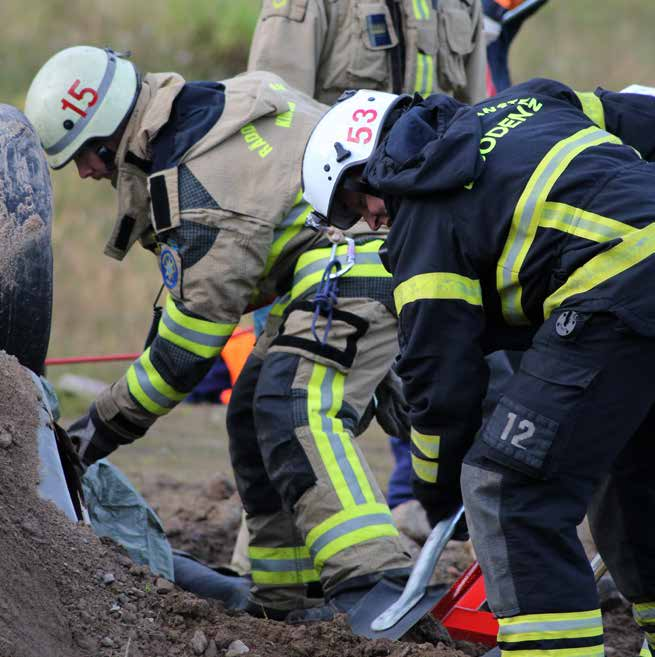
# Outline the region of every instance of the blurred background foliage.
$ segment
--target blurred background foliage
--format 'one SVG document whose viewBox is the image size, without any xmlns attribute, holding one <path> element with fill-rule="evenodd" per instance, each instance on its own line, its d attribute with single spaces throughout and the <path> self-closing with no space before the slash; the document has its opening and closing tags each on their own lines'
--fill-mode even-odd
<svg viewBox="0 0 655 657">
<path fill-rule="evenodd" d="M 220 79 L 244 70 L 250 41 L 260 4 L 259 0 L 160 0 L 144 3 L 133 0 L 2 0 L 0 5 L 3 33 L 0 43 L 0 101 L 23 107 L 24 95 L 34 74 L 48 57 L 61 48 L 81 43 L 131 51 L 134 60 L 143 71 L 175 70 L 189 79 Z M 50 355 L 55 356 L 80 355 L 140 350 L 150 322 L 152 302 L 161 284 L 156 261 L 137 245 L 122 264 L 101 255 L 116 214 L 112 188 L 105 182 L 79 181 L 74 166 L 53 173 L 56 213 L 53 231 L 55 258 L 55 304 Z M 554 77 L 581 89 L 593 89 L 598 85 L 618 89 L 632 82 L 655 85 L 652 27 L 655 23 L 655 3 L 651 0 L 552 0 L 525 24 L 511 48 L 511 67 L 515 82 L 534 76 Z M 110 380 L 124 372 L 125 364 L 79 367 L 76 372 Z M 52 370 L 55 381 L 60 372 Z"/>
</svg>

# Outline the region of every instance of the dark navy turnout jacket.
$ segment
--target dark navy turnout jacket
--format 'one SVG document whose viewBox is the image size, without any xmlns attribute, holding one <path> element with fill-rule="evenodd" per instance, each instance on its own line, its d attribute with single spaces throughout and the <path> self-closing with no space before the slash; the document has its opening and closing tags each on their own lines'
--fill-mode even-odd
<svg viewBox="0 0 655 657">
<path fill-rule="evenodd" d="M 508 89 L 500 95 L 471 107 L 440 94 L 419 100 L 398 119 L 371 158 L 363 175 L 385 200 L 393 222 L 387 242 L 389 264 L 394 276 L 394 298 L 400 321 L 401 360 L 398 366 L 412 410 L 414 469 L 420 484 L 452 489 L 461 469 L 459 465 L 479 426 L 481 404 L 488 380 L 483 354 L 497 349 L 528 346 L 531 334 L 555 311 L 612 312 L 639 334 L 655 337 L 655 163 L 655 97 L 598 90 L 594 93 L 579 93 L 561 83 L 539 78 Z"/>
</svg>

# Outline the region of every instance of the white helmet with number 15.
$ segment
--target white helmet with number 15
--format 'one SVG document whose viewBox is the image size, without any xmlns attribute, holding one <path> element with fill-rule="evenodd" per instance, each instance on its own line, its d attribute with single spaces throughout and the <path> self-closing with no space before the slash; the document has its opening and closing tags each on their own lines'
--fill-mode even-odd
<svg viewBox="0 0 655 657">
<path fill-rule="evenodd" d="M 342 229 L 350 228 L 359 218 L 339 202 L 335 194 L 347 171 L 357 166 L 364 165 L 379 143 L 385 122 L 392 110 L 402 101 L 407 101 L 409 96 L 369 90 L 346 91 L 332 108 L 328 110 L 315 127 L 306 145 L 302 165 L 302 182 L 304 199 L 314 208 L 314 213 L 321 220 Z"/>
<path fill-rule="evenodd" d="M 76 46 L 58 52 L 43 65 L 33 80 L 26 97 L 25 114 L 34 126 L 46 153 L 49 164 L 55 169 L 63 167 L 90 140 L 108 138 L 115 132 L 133 107 L 139 88 L 138 75 L 134 65 L 113 50 L 87 46 Z"/>
</svg>

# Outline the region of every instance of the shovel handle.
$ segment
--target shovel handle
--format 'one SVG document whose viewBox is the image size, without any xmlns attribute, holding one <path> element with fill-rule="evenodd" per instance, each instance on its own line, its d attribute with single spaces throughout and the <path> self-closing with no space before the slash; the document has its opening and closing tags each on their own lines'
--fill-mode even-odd
<svg viewBox="0 0 655 657">
<path fill-rule="evenodd" d="M 434 571 L 436 564 L 442 553 L 445 546 L 452 536 L 458 523 L 464 513 L 464 509 L 461 505 L 458 510 L 451 516 L 439 522 L 432 530 L 418 557 L 400 598 L 374 620 L 371 624 L 371 628 L 376 631 L 385 631 L 394 625 L 403 617 L 422 599 Z"/>
</svg>

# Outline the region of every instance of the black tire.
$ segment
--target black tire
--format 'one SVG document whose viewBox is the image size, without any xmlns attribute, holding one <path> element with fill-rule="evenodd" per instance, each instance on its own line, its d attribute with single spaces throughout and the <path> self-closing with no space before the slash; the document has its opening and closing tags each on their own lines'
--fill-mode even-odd
<svg viewBox="0 0 655 657">
<path fill-rule="evenodd" d="M 52 253 L 51 236 L 52 214 L 52 188 L 46 160 L 35 131 L 25 116 L 13 106 L 0 104 L 0 348 L 16 356 L 21 363 L 38 374 L 43 373 L 50 333 L 52 304 Z"/>
</svg>

